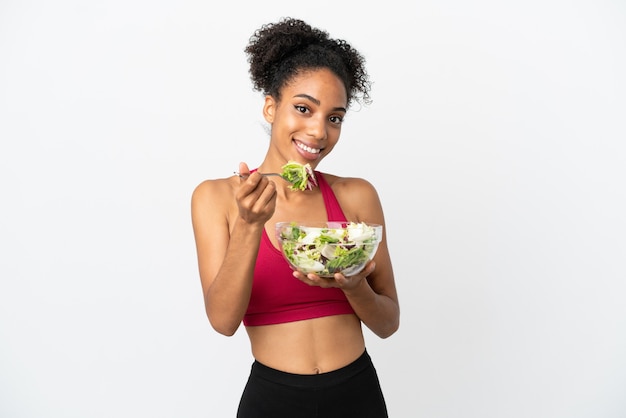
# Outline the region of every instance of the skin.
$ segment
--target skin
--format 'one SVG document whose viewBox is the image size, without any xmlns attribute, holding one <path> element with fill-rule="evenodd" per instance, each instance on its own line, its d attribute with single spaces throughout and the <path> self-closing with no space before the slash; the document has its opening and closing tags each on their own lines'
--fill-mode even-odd
<svg viewBox="0 0 626 418">
<path fill-rule="evenodd" d="M 273 231 L 275 223 L 282 221 L 318 221 L 328 219 L 320 189 L 294 192 L 288 188 L 288 183 L 279 178 L 261 176 L 256 172 L 243 179 L 236 176 L 204 181 L 194 190 L 192 197 L 192 220 L 196 244 L 199 269 L 207 316 L 212 326 L 217 332 L 231 337 L 240 326 L 250 298 L 254 267 L 261 236 L 265 228 L 274 246 L 279 247 Z M 310 374 L 332 371 L 348 364 L 360 356 L 365 348 L 361 324 L 365 325 L 381 338 L 387 338 L 397 330 L 399 325 L 399 306 L 392 267 L 383 226 L 383 238 L 374 257 L 360 274 L 348 277 L 336 273 L 334 280 L 294 271 L 294 278 L 312 286 L 341 288 L 357 315 L 340 315 L 266 326 L 246 327 L 254 357 L 265 365 L 291 373 Z M 264 160 L 258 168 L 259 172 L 281 172 L 281 168 L 289 159 L 316 167 L 332 150 L 339 140 L 343 118 L 346 114 L 347 98 L 345 86 L 340 79 L 327 69 L 317 69 L 300 73 L 282 88 L 280 101 L 270 95 L 264 98 L 263 115 L 271 127 L 270 144 Z M 345 178 L 324 174 L 347 217 L 351 221 L 385 225 L 382 207 L 376 189 L 364 179 Z M 247 164 L 240 162 L 239 173 L 250 173 Z"/>
</svg>

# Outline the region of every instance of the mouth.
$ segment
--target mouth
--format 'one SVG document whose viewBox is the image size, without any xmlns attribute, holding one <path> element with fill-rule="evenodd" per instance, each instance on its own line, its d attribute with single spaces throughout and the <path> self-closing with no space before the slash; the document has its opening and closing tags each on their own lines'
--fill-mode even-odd
<svg viewBox="0 0 626 418">
<path fill-rule="evenodd" d="M 320 153 L 322 149 L 320 148 L 314 148 L 310 147 L 305 144 L 298 141 L 294 141 L 297 147 L 309 153 L 315 154 L 319 154 Z"/>
</svg>

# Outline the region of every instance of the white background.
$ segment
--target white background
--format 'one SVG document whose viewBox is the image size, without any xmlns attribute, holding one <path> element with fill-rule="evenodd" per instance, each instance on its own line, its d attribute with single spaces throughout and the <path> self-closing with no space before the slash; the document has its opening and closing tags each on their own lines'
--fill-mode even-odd
<svg viewBox="0 0 626 418">
<path fill-rule="evenodd" d="M 229 176 L 241 161 L 259 164 L 268 144 L 261 117 L 262 97 L 251 89 L 243 47 L 256 27 L 284 16 L 299 17 L 353 43 L 366 56 L 373 84 L 373 105 L 349 113 L 340 143 L 318 169 L 343 175 L 367 177 L 378 189 L 386 211 L 388 237 L 403 311 L 400 331 L 384 341 L 367 331 L 368 348 L 377 366 L 392 418 L 626 418 L 626 185 L 626 3 L 615 0 L 445 1 L 241 2 L 114 0 L 105 2 L 0 0 L 0 415 L 4 418 L 233 417 L 252 360 L 243 328 L 230 339 L 211 330 L 204 312 L 189 213 L 190 192 L 202 179 Z"/>
</svg>

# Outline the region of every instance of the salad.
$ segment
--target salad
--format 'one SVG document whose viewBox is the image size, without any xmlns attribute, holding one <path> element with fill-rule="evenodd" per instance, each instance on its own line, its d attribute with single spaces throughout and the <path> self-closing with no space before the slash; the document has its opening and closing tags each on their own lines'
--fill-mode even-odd
<svg viewBox="0 0 626 418">
<path fill-rule="evenodd" d="M 318 185 L 314 172 L 309 164 L 302 165 L 302 164 L 292 161 L 288 161 L 282 168 L 281 176 L 291 183 L 290 188 L 292 190 L 311 190 Z"/>
<path fill-rule="evenodd" d="M 353 275 L 361 271 L 365 265 L 374 255 L 381 237 L 382 225 L 371 225 L 361 222 L 338 223 L 336 227 L 329 223 L 327 227 L 312 227 L 299 225 L 294 222 L 277 223 L 278 237 L 285 257 L 294 269 L 300 270 L 306 273 L 314 273 L 322 277 L 332 277 L 336 273 L 341 273 L 347 276 Z"/>
</svg>

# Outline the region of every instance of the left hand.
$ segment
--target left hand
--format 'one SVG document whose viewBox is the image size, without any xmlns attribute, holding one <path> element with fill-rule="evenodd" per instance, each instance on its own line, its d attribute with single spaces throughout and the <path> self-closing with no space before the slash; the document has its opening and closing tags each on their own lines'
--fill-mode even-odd
<svg viewBox="0 0 626 418">
<path fill-rule="evenodd" d="M 324 288 L 339 288 L 343 290 L 350 290 L 354 289 L 374 271 L 376 266 L 374 261 L 370 260 L 361 272 L 355 275 L 347 277 L 340 273 L 335 273 L 334 278 L 323 278 L 313 273 L 306 274 L 300 271 L 294 271 L 293 276 L 305 283 L 311 286 L 318 286 Z"/>
</svg>

